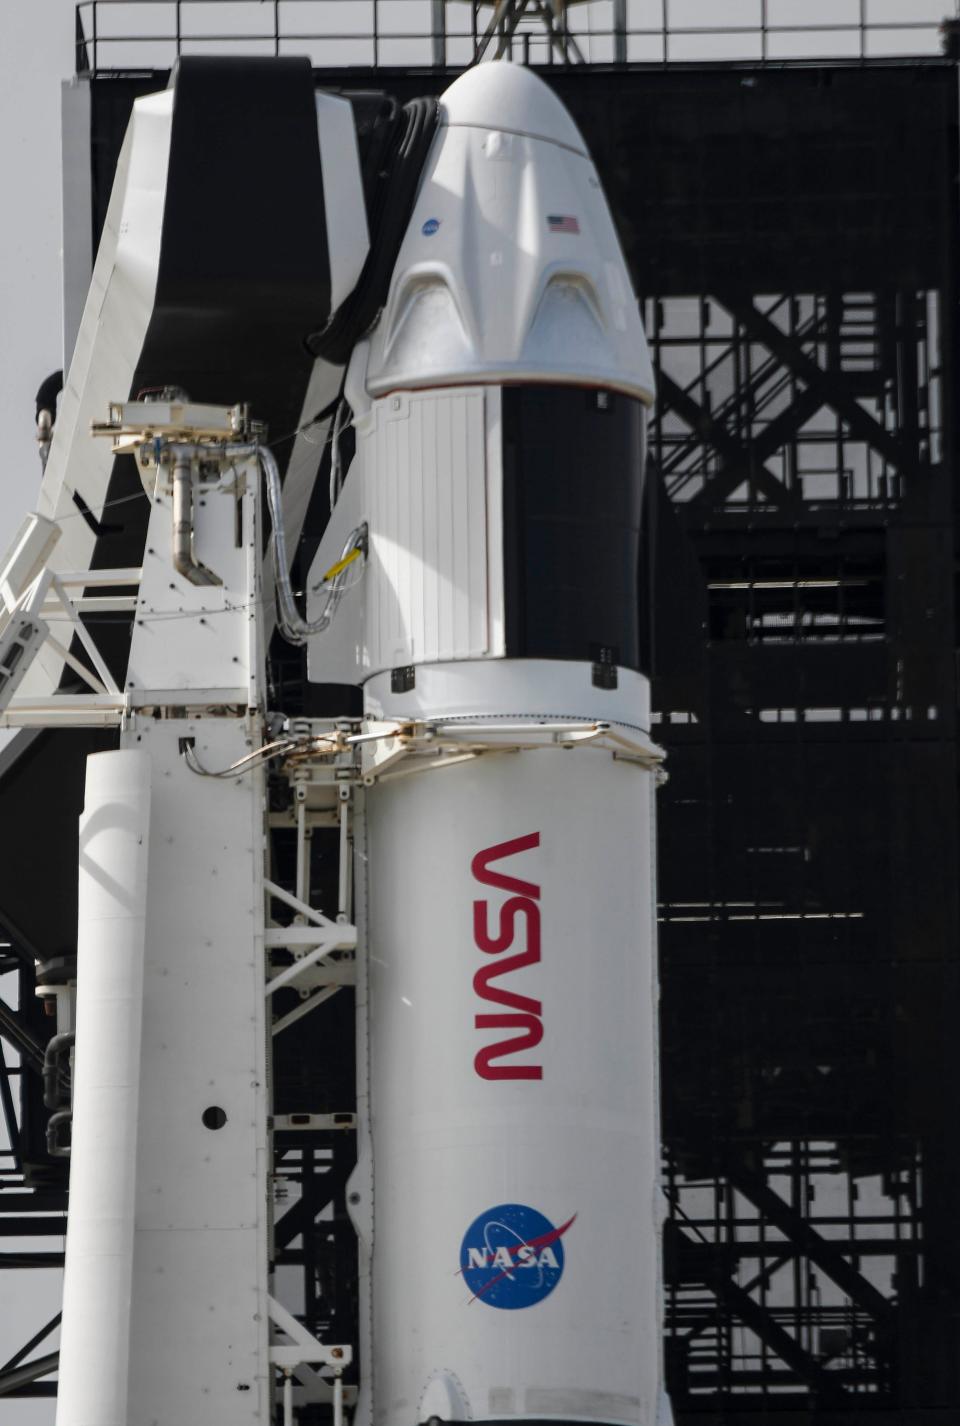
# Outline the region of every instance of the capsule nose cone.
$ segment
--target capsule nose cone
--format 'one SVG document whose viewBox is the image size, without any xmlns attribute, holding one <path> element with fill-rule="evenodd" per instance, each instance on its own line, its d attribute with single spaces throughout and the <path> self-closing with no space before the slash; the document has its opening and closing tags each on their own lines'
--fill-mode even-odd
<svg viewBox="0 0 960 1426">
<path fill-rule="evenodd" d="M 500 60 L 483 63 L 466 71 L 445 91 L 441 99 L 441 123 L 450 126 L 461 126 L 520 133 L 561 144 L 586 156 L 586 146 L 575 124 L 562 103 L 544 81 L 524 66 Z"/>
</svg>

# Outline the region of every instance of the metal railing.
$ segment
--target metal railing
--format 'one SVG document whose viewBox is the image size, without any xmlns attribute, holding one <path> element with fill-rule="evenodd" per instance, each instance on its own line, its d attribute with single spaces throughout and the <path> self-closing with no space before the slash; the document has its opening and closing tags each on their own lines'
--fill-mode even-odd
<svg viewBox="0 0 960 1426">
<path fill-rule="evenodd" d="M 167 69 L 180 54 L 307 54 L 316 67 L 463 67 L 483 57 L 505 56 L 525 63 L 657 64 L 719 62 L 777 64 L 933 57 L 960 43 L 952 30 L 960 18 L 960 0 L 82 0 L 76 7 L 77 73 Z"/>
</svg>

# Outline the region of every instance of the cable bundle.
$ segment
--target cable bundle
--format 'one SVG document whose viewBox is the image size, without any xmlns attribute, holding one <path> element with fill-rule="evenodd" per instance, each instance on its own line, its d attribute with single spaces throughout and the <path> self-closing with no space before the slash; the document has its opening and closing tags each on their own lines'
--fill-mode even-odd
<svg viewBox="0 0 960 1426">
<path fill-rule="evenodd" d="M 393 113 L 391 133 L 385 145 L 386 155 L 375 182 L 370 217 L 371 245 L 357 285 L 323 329 L 306 337 L 307 350 L 334 365 L 346 365 L 354 346 L 372 327 L 385 302 L 399 250 L 413 210 L 421 174 L 438 122 L 438 106 L 435 98 L 417 98 Z"/>
</svg>

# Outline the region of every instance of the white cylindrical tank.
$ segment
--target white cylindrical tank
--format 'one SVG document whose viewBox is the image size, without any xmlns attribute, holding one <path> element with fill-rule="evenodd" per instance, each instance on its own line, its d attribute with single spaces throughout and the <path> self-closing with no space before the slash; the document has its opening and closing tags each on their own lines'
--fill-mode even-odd
<svg viewBox="0 0 960 1426">
<path fill-rule="evenodd" d="M 150 804 L 150 758 L 143 751 L 127 750 L 97 754 L 88 758 L 84 810 L 80 823 L 76 1035 L 69 1201 L 56 1426 L 128 1426 L 129 1335 L 133 1253 Z"/>
<path fill-rule="evenodd" d="M 652 844 L 654 773 L 597 747 L 494 754 L 438 772 L 411 775 L 368 792 L 370 1091 L 375 1183 L 373 1245 L 373 1420 L 386 1426 L 441 1420 L 555 1419 L 654 1426 L 660 1397 L 658 1136 Z M 484 693 L 481 670 L 474 690 L 481 709 Z"/>
</svg>

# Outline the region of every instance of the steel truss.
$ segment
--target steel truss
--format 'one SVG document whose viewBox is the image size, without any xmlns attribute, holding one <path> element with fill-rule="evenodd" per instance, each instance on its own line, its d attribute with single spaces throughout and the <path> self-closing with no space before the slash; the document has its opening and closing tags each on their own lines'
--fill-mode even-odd
<svg viewBox="0 0 960 1426">
<path fill-rule="evenodd" d="M 960 1408 L 954 1328 L 940 1324 L 942 1304 L 960 1294 L 955 1238 L 945 1208 L 960 1184 L 940 1076 L 951 1082 L 958 1051 L 937 1004 L 957 1005 L 957 804 L 953 610 L 955 411 L 954 263 L 940 245 L 957 223 L 948 189 L 956 160 L 956 126 L 930 90 L 922 128 L 926 169 L 873 188 L 862 131 L 837 123 L 835 160 L 823 156 L 816 131 L 840 97 L 819 96 L 808 123 L 798 115 L 771 183 L 743 214 L 742 258 L 731 261 L 723 187 L 737 191 L 736 162 L 754 142 L 758 174 L 776 100 L 724 111 L 715 173 L 702 155 L 682 171 L 697 230 L 661 249 L 678 212 L 637 240 L 637 273 L 646 249 L 663 263 L 646 296 L 647 329 L 656 350 L 661 399 L 651 429 L 651 653 L 659 736 L 670 752 L 671 781 L 661 794 L 660 903 L 667 1194 L 668 1359 L 672 1396 L 681 1421 L 744 1422 L 766 1412 L 785 1422 L 936 1422 Z M 847 201 L 873 224 L 902 182 L 924 187 L 927 236 L 893 240 L 884 256 L 863 237 L 832 232 L 831 204 Z M 794 242 L 764 243 L 765 204 L 795 217 Z M 654 165 L 641 181 L 672 194 L 682 185 Z M 858 112 L 879 119 L 880 92 L 880 84 Z"/>
<path fill-rule="evenodd" d="M 76 69 L 79 76 L 170 66 L 180 53 L 209 52 L 210 44 L 226 41 L 248 53 L 273 54 L 309 53 L 315 65 L 408 69 L 426 67 L 455 69 L 492 57 L 542 65 L 708 63 L 718 58 L 761 65 L 829 56 L 844 60 L 935 54 L 956 45 L 956 29 L 947 12 L 957 14 L 957 0 L 944 0 L 942 24 L 927 12 L 918 19 L 905 0 L 900 12 L 880 9 L 866 0 L 848 0 L 832 13 L 792 14 L 761 0 L 746 0 L 735 13 L 708 0 L 683 6 L 660 0 L 416 0 L 327 0 L 320 13 L 311 0 L 286 0 L 259 7 L 256 18 L 235 30 L 236 16 L 226 12 L 221 25 L 205 0 L 79 0 L 76 6 Z"/>
<path fill-rule="evenodd" d="M 894 1385 L 895 1309 L 892 1297 L 896 1285 L 916 1277 L 922 1255 L 920 1164 L 905 1145 L 903 1172 L 866 1191 L 832 1144 L 795 1143 L 743 1145 L 737 1158 L 731 1154 L 717 1173 L 700 1179 L 681 1172 L 672 1161 L 667 1189 L 671 1209 L 666 1254 L 673 1368 L 687 1393 L 762 1394 L 808 1390 L 823 1404 L 841 1407 L 851 1398 L 889 1396 Z"/>
<path fill-rule="evenodd" d="M 670 500 L 689 507 L 685 515 L 788 515 L 793 521 L 822 520 L 824 513 L 885 513 L 900 506 L 906 481 L 918 480 L 942 455 L 942 394 L 938 336 L 941 320 L 938 293 L 909 291 L 881 293 L 785 295 L 755 298 L 750 293 L 710 295 L 684 302 L 648 302 L 648 330 L 659 360 L 661 395 L 652 427 L 660 471 Z"/>
<path fill-rule="evenodd" d="M 871 1145 L 867 1129 L 878 1118 L 865 1067 L 883 1020 L 883 1001 L 859 990 L 876 932 L 870 899 L 848 861 L 832 869 L 827 890 L 811 830 L 827 811 L 817 790 L 785 816 L 775 784 L 792 773 L 806 745 L 829 739 L 842 759 L 845 739 L 928 738 L 943 716 L 942 690 L 921 701 L 887 673 L 886 651 L 904 626 L 889 568 L 913 501 L 941 481 L 945 446 L 943 293 L 911 290 L 886 293 L 710 296 L 649 302 L 649 329 L 657 351 L 661 398 L 651 438 L 655 470 L 701 572 L 698 583 L 712 679 L 681 709 L 660 703 L 661 737 L 675 744 L 682 793 L 665 792 L 666 832 L 692 794 L 719 837 L 736 838 L 739 861 L 712 853 L 715 891 L 667 891 L 660 912 L 669 1016 L 672 956 L 692 954 L 742 992 L 742 1044 L 735 1051 L 725 1026 L 700 1023 L 699 1072 L 706 1080 L 711 1051 L 743 1085 L 740 1115 L 766 1115 L 770 1136 L 753 1140 L 729 1122 L 694 1125 L 675 1104 L 669 1135 L 669 1350 L 675 1401 L 692 1409 L 701 1401 L 813 1402 L 842 1411 L 866 1400 L 899 1404 L 914 1367 L 903 1339 L 902 1310 L 927 1273 L 920 1140 Z M 749 945 L 781 966 L 777 988 L 806 1032 L 806 1045 L 772 1044 L 756 1025 L 783 1011 L 747 988 L 737 962 Z M 736 787 L 746 761 L 761 760 L 773 782 L 768 805 L 760 788 Z M 707 740 L 736 771 L 732 781 L 699 763 L 694 746 Z M 803 963 L 826 1001 L 816 1008 L 790 984 Z M 665 1072 L 668 1095 L 682 1096 L 691 1076 Z M 717 806 L 718 780 L 741 807 L 732 817 Z M 851 961 L 838 999 L 837 963 Z M 835 793 L 831 815 L 852 819 Z M 804 1122 L 824 1139 L 795 1137 Z M 684 881 L 679 861 L 665 880 Z M 786 736 L 766 753 L 761 740 Z"/>
<path fill-rule="evenodd" d="M 0 1271 L 31 1269 L 43 1271 L 62 1268 L 67 1200 L 65 1177 L 60 1166 L 48 1156 L 41 1077 L 48 1030 L 44 1025 L 43 1008 L 35 996 L 35 960 L 28 950 L 12 938 L 0 947 L 0 974 L 6 995 L 15 990 L 15 1004 L 0 998 L 0 1112 L 2 1119 L 0 1158 L 0 1234 L 6 1242 L 0 1254 Z M 49 1350 L 49 1339 L 59 1325 L 59 1313 L 45 1323 L 24 1323 L 31 1336 L 0 1365 L 0 1397 L 55 1396 L 56 1384 L 47 1379 L 57 1366 L 57 1354 Z M 19 1245 L 7 1251 L 6 1243 L 39 1238 L 53 1241 L 49 1247 Z"/>
</svg>

